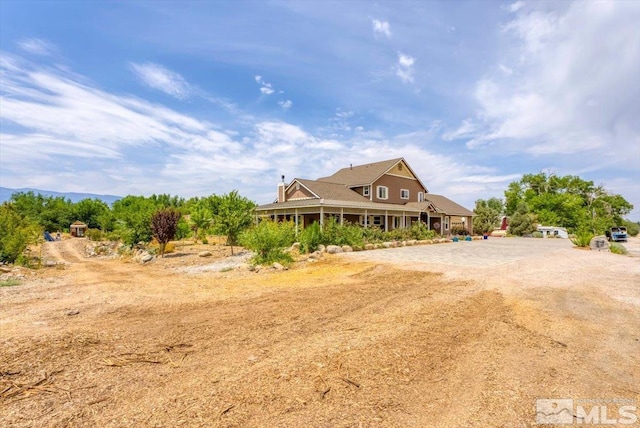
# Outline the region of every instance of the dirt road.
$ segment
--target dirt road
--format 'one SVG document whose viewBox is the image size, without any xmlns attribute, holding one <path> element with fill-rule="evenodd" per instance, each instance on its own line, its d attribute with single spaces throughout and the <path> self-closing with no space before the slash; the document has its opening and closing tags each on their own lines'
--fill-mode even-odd
<svg viewBox="0 0 640 428">
<path fill-rule="evenodd" d="M 20 286 L 0 288 L 0 426 L 123 426 L 351 427 L 355 426 L 524 427 L 534 426 L 536 398 L 621 398 L 640 403 L 640 312 L 638 259 L 608 254 L 596 254 L 564 247 L 518 259 L 510 264 L 469 269 L 386 262 L 335 257 L 282 272 L 206 272 L 190 276 L 179 270 L 186 264 L 207 263 L 191 251 L 145 265 L 85 257 L 80 239 L 47 244 L 46 255 L 63 263 L 64 268 L 48 268 Z M 611 267 L 627 269 L 615 280 L 601 272 Z M 431 250 L 451 251 L 445 243 Z M 609 415 L 618 411 L 611 405 Z"/>
</svg>

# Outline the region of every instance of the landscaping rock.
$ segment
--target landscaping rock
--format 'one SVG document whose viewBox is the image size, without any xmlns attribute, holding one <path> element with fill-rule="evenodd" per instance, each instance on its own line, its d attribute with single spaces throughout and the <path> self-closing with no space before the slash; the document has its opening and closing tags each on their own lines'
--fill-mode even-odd
<svg viewBox="0 0 640 428">
<path fill-rule="evenodd" d="M 291 251 L 295 250 L 299 251 L 300 249 L 300 245 L 302 245 L 298 242 L 294 242 L 296 243 L 293 243 L 291 247 Z"/>
<path fill-rule="evenodd" d="M 146 263 L 152 260 L 153 260 L 154 257 L 152 255 L 148 254 L 141 258 L 142 263 Z"/>
<path fill-rule="evenodd" d="M 367 250 L 371 250 L 375 248 L 375 245 L 371 243 L 367 243 L 366 245 L 365 243 L 364 249 Z"/>
<path fill-rule="evenodd" d="M 391 248 L 393 245 L 393 243 L 388 241 L 387 242 L 383 242 L 382 245 L 385 248 Z"/>
<path fill-rule="evenodd" d="M 408 240 L 407 242 L 406 240 L 406 245 L 411 246 L 412 246 L 416 245 L 417 241 L 415 240 Z"/>
<path fill-rule="evenodd" d="M 277 262 L 274 262 L 272 266 L 274 269 L 279 270 L 283 270 L 286 268 L 283 265 Z"/>
<path fill-rule="evenodd" d="M 317 251 L 320 251 L 318 252 L 322 253 L 326 252 L 326 247 L 324 245 L 320 244 Z"/>
<path fill-rule="evenodd" d="M 309 255 L 309 259 L 318 259 L 322 258 L 323 254 L 319 251 L 315 251 Z"/>
<path fill-rule="evenodd" d="M 602 235 L 598 236 L 596 236 L 590 240 L 590 249 L 594 251 L 609 251 L 609 245 L 606 236 Z"/>
<path fill-rule="evenodd" d="M 341 247 L 343 252 L 352 252 L 354 251 L 352 247 L 348 245 L 344 245 Z"/>
<path fill-rule="evenodd" d="M 326 249 L 327 253 L 332 254 L 342 253 L 343 252 L 342 247 L 335 245 L 330 245 L 326 247 Z"/>
<path fill-rule="evenodd" d="M 212 256 L 212 253 L 209 251 L 203 251 L 198 254 L 199 257 L 208 257 Z"/>
</svg>

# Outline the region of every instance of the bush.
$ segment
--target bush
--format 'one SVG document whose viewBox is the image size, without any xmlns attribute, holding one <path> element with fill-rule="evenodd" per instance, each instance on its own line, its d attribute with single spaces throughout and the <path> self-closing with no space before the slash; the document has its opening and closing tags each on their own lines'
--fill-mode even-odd
<svg viewBox="0 0 640 428">
<path fill-rule="evenodd" d="M 538 231 L 536 231 L 532 233 L 532 236 L 535 238 L 543 238 L 543 233 Z"/>
<path fill-rule="evenodd" d="M 291 256 L 283 251 L 292 245 L 295 239 L 295 226 L 293 222 L 277 222 L 270 220 L 262 220 L 260 223 L 245 231 L 240 236 L 240 243 L 246 248 L 250 249 L 256 253 L 253 260 L 256 264 L 270 264 L 274 262 L 288 263 L 292 261 Z"/>
<path fill-rule="evenodd" d="M 322 241 L 322 232 L 319 224 L 314 221 L 311 225 L 302 230 L 302 231 L 299 235 L 300 248 L 302 252 L 310 253 L 317 250 Z"/>
<path fill-rule="evenodd" d="M 103 238 L 103 233 L 98 229 L 87 229 L 85 233 L 85 236 L 91 241 L 101 241 Z"/>
<path fill-rule="evenodd" d="M 203 238 L 202 240 L 202 244 L 206 245 L 210 243 L 209 242 L 207 238 Z"/>
<path fill-rule="evenodd" d="M 11 204 L 2 204 L 0 207 L 0 262 L 15 263 L 28 265 L 28 258 L 23 254 L 29 245 L 35 243 L 42 232 L 41 228 L 27 218 L 22 218 Z"/>
<path fill-rule="evenodd" d="M 426 224 L 422 222 L 416 222 L 411 225 L 410 231 L 410 235 L 412 239 L 421 240 L 432 239 L 436 236 L 436 232 L 427 228 Z"/>
<path fill-rule="evenodd" d="M 469 233 L 466 228 L 465 228 L 462 226 L 453 226 L 451 230 L 452 235 L 465 236 L 469 235 Z"/>
<path fill-rule="evenodd" d="M 628 235 L 633 237 L 638 236 L 638 235 L 640 231 L 640 223 L 635 223 L 628 220 L 624 220 L 621 225 L 627 228 L 627 233 Z"/>
<path fill-rule="evenodd" d="M 570 237 L 571 242 L 578 247 L 584 248 L 585 247 L 589 247 L 591 241 L 594 236 L 591 232 L 587 231 L 578 231 L 578 233 L 572 237 Z"/>
<path fill-rule="evenodd" d="M 610 244 L 610 251 L 615 254 L 625 255 L 629 253 L 628 252 L 626 248 L 621 244 L 614 242 Z"/>
<path fill-rule="evenodd" d="M 340 224 L 335 217 L 329 217 L 324 223 L 321 233 L 321 243 L 325 245 L 335 245 L 364 246 L 364 238 L 363 229 L 361 226 L 349 223 Z"/>
<path fill-rule="evenodd" d="M 363 229 L 363 237 L 365 242 L 370 243 L 379 243 L 385 241 L 386 239 L 385 233 L 378 227 L 373 226 L 369 227 Z"/>
</svg>

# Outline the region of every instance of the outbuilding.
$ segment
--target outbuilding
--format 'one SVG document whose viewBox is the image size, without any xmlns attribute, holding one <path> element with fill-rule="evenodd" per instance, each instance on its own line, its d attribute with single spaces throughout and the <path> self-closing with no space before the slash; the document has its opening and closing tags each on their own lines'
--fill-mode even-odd
<svg viewBox="0 0 640 428">
<path fill-rule="evenodd" d="M 75 221 L 74 223 L 70 225 L 70 233 L 72 237 L 84 237 L 85 233 L 88 228 L 89 227 L 85 224 L 79 221 Z"/>
</svg>

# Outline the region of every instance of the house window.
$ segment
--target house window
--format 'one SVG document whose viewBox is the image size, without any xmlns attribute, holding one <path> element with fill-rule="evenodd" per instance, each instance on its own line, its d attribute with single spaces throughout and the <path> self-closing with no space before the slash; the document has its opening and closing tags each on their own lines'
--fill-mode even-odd
<svg viewBox="0 0 640 428">
<path fill-rule="evenodd" d="M 450 221 L 449 217 L 445 217 L 444 222 L 444 228 L 445 230 L 449 230 L 449 219 Z"/>
<path fill-rule="evenodd" d="M 377 186 L 377 195 L 378 199 L 382 199 L 384 200 L 388 199 L 388 188 L 385 186 Z"/>
<path fill-rule="evenodd" d="M 373 225 L 378 226 L 382 226 L 382 216 L 373 216 Z"/>
<path fill-rule="evenodd" d="M 401 199 L 409 199 L 409 193 L 410 193 L 408 189 L 401 189 Z"/>
<path fill-rule="evenodd" d="M 424 200 L 424 193 L 422 192 L 418 192 L 418 202 L 423 202 Z"/>
<path fill-rule="evenodd" d="M 363 187 L 363 196 L 369 196 L 370 194 L 370 185 L 369 187 L 368 185 Z"/>
</svg>

